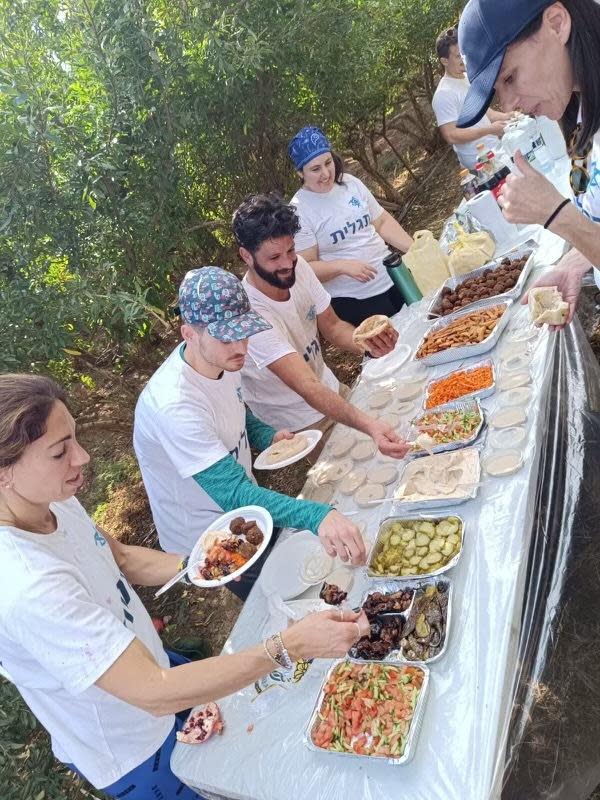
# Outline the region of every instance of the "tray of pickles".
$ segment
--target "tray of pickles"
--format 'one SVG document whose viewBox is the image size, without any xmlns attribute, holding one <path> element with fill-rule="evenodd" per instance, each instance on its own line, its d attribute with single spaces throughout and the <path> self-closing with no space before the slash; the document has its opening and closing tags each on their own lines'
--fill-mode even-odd
<svg viewBox="0 0 600 800">
<path fill-rule="evenodd" d="M 465 525 L 459 516 L 429 517 L 421 516 L 414 518 L 389 517 L 382 522 L 367 564 L 367 573 L 370 578 L 378 580 L 386 579 L 409 580 L 422 577 L 439 575 L 454 567 L 460 557 L 464 543 Z"/>
</svg>

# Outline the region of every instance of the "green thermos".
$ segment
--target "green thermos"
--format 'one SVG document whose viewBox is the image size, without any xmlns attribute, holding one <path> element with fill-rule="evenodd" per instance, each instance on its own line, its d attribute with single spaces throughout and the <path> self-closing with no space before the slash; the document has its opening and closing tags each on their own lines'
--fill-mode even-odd
<svg viewBox="0 0 600 800">
<path fill-rule="evenodd" d="M 382 261 L 385 266 L 394 284 L 402 295 L 407 305 L 420 301 L 423 296 L 418 287 L 409 269 L 404 264 L 401 256 L 398 252 L 394 251 Z"/>
</svg>

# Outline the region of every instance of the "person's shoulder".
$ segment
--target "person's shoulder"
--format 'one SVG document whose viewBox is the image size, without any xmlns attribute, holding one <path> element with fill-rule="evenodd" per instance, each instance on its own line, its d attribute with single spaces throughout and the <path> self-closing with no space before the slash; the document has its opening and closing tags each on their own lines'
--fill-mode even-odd
<svg viewBox="0 0 600 800">
<path fill-rule="evenodd" d="M 181 380 L 184 364 L 182 354 L 183 343 L 179 343 L 177 346 L 151 376 L 139 397 L 136 406 L 136 419 L 147 409 L 153 413 L 162 412 L 171 405 L 177 403 L 181 396 L 185 382 Z"/>
</svg>

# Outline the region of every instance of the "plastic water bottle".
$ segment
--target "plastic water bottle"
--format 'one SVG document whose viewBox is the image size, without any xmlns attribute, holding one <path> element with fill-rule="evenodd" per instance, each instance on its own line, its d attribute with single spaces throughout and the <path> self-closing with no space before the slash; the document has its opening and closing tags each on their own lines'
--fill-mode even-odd
<svg viewBox="0 0 600 800">
<path fill-rule="evenodd" d="M 552 159 L 557 160 L 567 156 L 567 145 L 561 129 L 558 123 L 544 116 L 536 118 L 538 125 Z"/>
</svg>

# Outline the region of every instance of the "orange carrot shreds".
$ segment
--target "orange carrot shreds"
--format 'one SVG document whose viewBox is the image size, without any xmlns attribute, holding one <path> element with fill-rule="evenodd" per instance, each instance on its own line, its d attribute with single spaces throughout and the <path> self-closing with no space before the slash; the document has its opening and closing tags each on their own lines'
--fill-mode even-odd
<svg viewBox="0 0 600 800">
<path fill-rule="evenodd" d="M 433 383 L 430 388 L 426 401 L 426 408 L 430 409 L 453 401 L 465 396 L 491 387 L 493 383 L 493 372 L 491 366 L 486 365 L 478 368 L 453 373 Z"/>
</svg>

